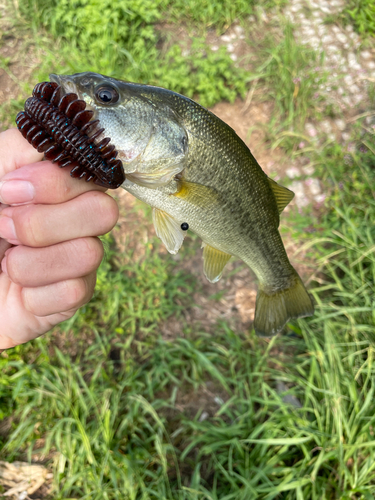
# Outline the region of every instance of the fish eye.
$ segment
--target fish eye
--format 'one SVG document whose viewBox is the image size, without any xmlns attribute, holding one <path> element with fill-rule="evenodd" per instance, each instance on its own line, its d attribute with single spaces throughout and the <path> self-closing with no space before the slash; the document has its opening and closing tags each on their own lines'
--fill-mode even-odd
<svg viewBox="0 0 375 500">
<path fill-rule="evenodd" d="M 95 96 L 98 101 L 103 104 L 107 105 L 114 104 L 118 101 L 119 97 L 119 94 L 117 90 L 113 87 L 109 85 L 104 85 L 106 86 L 101 86 L 96 89 L 95 92 Z"/>
</svg>

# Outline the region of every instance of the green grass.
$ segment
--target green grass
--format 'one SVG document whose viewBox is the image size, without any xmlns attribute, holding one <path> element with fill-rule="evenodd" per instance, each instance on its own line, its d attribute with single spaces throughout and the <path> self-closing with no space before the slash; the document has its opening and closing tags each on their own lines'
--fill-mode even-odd
<svg viewBox="0 0 375 500">
<path fill-rule="evenodd" d="M 260 2 L 256 0 L 239 0 L 235 2 L 228 0 L 213 1 L 207 0 L 172 0 L 167 3 L 167 7 L 170 11 L 171 19 L 179 22 L 183 21 L 192 26 L 203 25 L 206 27 L 214 27 L 217 29 L 225 29 L 238 19 L 245 19 L 250 15 L 255 13 L 258 6 L 264 9 L 279 8 L 287 4 L 286 0 L 267 0 Z"/>
<path fill-rule="evenodd" d="M 195 277 L 183 271 L 181 263 L 160 252 L 157 239 L 149 240 L 141 257 L 132 249 L 120 254 L 113 236 L 105 236 L 106 257 L 99 270 L 96 296 L 75 317 L 40 339 L 0 355 L 0 416 L 11 429 L 0 437 L 0 460 L 39 459 L 50 466 L 54 474 L 52 498 L 59 500 L 83 499 L 88 500 L 250 500 L 371 500 L 375 493 L 375 373 L 374 362 L 375 306 L 375 160 L 373 136 L 369 133 L 361 139 L 368 146 L 349 155 L 339 144 L 309 145 L 302 151 L 316 167 L 316 176 L 324 181 L 327 197 L 325 211 L 319 221 L 319 233 L 305 235 L 304 226 L 318 223 L 310 214 L 290 222 L 296 242 L 303 240 L 317 264 L 316 280 L 310 288 L 317 306 L 314 317 L 290 323 L 285 332 L 268 342 L 251 332 L 237 332 L 221 321 L 206 332 L 197 322 L 188 322 L 184 313 L 194 307 L 193 295 L 200 287 Z M 119 38 L 90 53 L 90 37 L 106 38 L 102 17 L 82 34 L 78 26 L 86 20 L 79 11 L 84 2 L 75 3 L 77 17 L 66 10 L 73 0 L 58 3 L 62 20 L 77 29 L 69 60 L 65 59 L 70 38 L 56 31 L 58 56 L 47 50 L 38 73 L 46 75 L 48 69 L 63 72 L 90 69 L 127 72 L 190 95 L 198 94 L 203 102 L 213 102 L 222 96 L 229 100 L 244 90 L 250 73 L 236 72 L 223 52 L 208 53 L 202 37 L 192 43 L 189 56 L 182 56 L 182 47 L 166 42 L 162 63 L 154 66 L 157 48 L 150 48 L 150 65 L 141 58 L 157 32 L 154 26 L 159 14 L 155 4 L 133 2 L 131 13 L 123 9 L 124 3 L 111 4 L 112 21 L 133 51 L 116 54 L 109 47 L 119 47 Z M 263 45 L 265 55 L 255 74 L 267 100 L 274 100 L 273 139 L 291 151 L 306 118 L 318 117 L 323 105 L 314 94 L 324 77 L 323 71 L 314 82 L 314 68 L 321 63 L 319 54 L 297 45 L 288 26 L 284 38 Z M 183 8 L 187 26 L 195 22 L 221 29 L 220 20 L 228 24 L 237 13 L 235 3 L 213 4 L 230 13 L 213 18 L 208 2 L 199 11 L 193 2 L 175 3 L 170 15 L 176 20 Z M 31 20 L 41 15 L 46 28 L 51 29 L 55 3 L 24 2 L 20 9 L 32 9 Z M 189 260 L 200 244 L 196 239 L 187 239 L 180 255 Z M 177 337 L 169 341 L 164 334 L 167 322 L 180 324 Z M 134 14 L 134 32 L 120 21 Z M 45 40 L 34 37 L 38 50 L 45 50 Z M 151 25 L 150 37 L 136 38 Z M 352 134 L 360 137 L 360 122 Z M 123 67 L 114 68 L 121 59 Z M 97 5 L 90 0 L 87 8 Z"/>
<path fill-rule="evenodd" d="M 289 150 L 297 142 L 301 141 L 299 134 L 303 132 L 307 118 L 317 120 L 322 119 L 322 112 L 326 104 L 320 88 L 327 80 L 327 72 L 324 68 L 324 53 L 313 49 L 308 46 L 299 44 L 294 37 L 292 25 L 286 24 L 282 37 L 269 36 L 259 43 L 257 54 L 258 64 L 257 72 L 258 78 L 257 88 L 261 95 L 261 100 L 273 103 L 274 107 L 271 120 L 266 126 L 267 139 L 278 145 L 282 142 L 285 149 Z"/>
<path fill-rule="evenodd" d="M 375 34 L 375 3 L 371 0 L 347 0 L 342 10 L 334 14 L 330 14 L 325 17 L 324 22 L 328 24 L 333 24 L 338 23 L 344 25 L 342 26 L 352 25 L 355 31 L 361 35 L 363 40 L 369 42 L 371 46 L 371 39 Z"/>
<path fill-rule="evenodd" d="M 133 499 L 328 499 L 371 499 L 375 490 L 374 336 L 375 332 L 375 232 L 373 224 L 375 213 L 372 160 L 354 155 L 353 161 L 362 165 L 362 186 L 369 195 L 349 204 L 353 182 L 349 178 L 340 185 L 342 172 L 334 169 L 344 154 L 339 146 L 318 153 L 334 190 L 323 221 L 324 233 L 307 243 L 319 256 L 319 282 L 312 290 L 316 303 L 316 316 L 289 325 L 289 335 L 276 337 L 268 344 L 250 332 L 245 335 L 233 331 L 224 323 L 219 323 L 212 335 L 184 322 L 181 310 L 190 306 L 194 280 L 178 272 L 178 264 L 150 249 L 140 261 L 132 254 L 119 256 L 111 243 L 99 274 L 99 285 L 94 299 L 79 316 L 64 326 L 70 334 L 62 350 L 52 346 L 54 335 L 63 335 L 60 329 L 30 345 L 10 350 L 8 360 L 3 359 L 1 397 L 4 414 L 12 415 L 12 431 L 4 443 L 2 457 L 10 460 L 35 453 L 36 443 L 40 457 L 50 456 L 54 472 L 54 498 L 114 499 L 119 497 Z M 181 337 L 169 342 L 161 337 L 158 326 L 172 315 L 181 319 Z M 287 395 L 296 397 L 300 405 L 294 407 L 285 399 Z"/>
<path fill-rule="evenodd" d="M 249 77 L 246 72 L 233 62 L 225 48 L 215 53 L 206 42 L 207 27 L 211 26 L 220 31 L 227 28 L 235 18 L 247 16 L 254 12 L 254 7 L 258 2 L 231 2 L 227 0 L 199 3 L 199 10 L 195 0 L 187 2 L 160 0 L 156 1 L 122 0 L 117 2 L 92 0 L 67 0 L 63 2 L 40 0 L 27 0 L 19 5 L 20 23 L 31 24 L 36 32 L 42 28 L 53 36 L 52 48 L 45 43 L 43 61 L 38 73 L 45 78 L 50 71 L 61 71 L 68 73 L 92 71 L 127 80 L 160 85 L 199 99 L 203 106 L 211 106 L 218 101 L 226 99 L 232 102 L 237 95 L 244 96 Z M 184 35 L 176 34 L 173 23 L 184 24 Z M 267 7 L 283 4 L 278 1 L 268 1 Z M 161 22 L 170 23 L 166 30 L 161 26 Z"/>
<path fill-rule="evenodd" d="M 358 33 L 362 35 L 366 35 L 375 36 L 375 3 L 371 0 L 348 0 L 346 4 L 345 8 L 342 13 L 342 16 L 346 22 L 350 22 Z"/>
</svg>

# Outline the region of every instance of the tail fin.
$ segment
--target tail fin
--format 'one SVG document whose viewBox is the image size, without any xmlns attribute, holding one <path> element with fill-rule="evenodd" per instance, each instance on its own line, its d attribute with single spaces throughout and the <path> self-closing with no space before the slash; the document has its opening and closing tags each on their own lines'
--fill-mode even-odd
<svg viewBox="0 0 375 500">
<path fill-rule="evenodd" d="M 280 332 L 289 319 L 314 315 L 314 307 L 311 299 L 297 273 L 294 278 L 290 287 L 279 290 L 271 294 L 267 293 L 260 287 L 257 295 L 254 325 L 255 332 L 259 335 L 264 336 L 270 336 L 275 335 Z"/>
</svg>

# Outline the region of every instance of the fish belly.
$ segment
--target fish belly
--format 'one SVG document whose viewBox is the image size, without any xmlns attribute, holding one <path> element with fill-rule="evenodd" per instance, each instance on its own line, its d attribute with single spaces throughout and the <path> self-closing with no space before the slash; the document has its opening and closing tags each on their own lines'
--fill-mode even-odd
<svg viewBox="0 0 375 500">
<path fill-rule="evenodd" d="M 153 207 L 166 212 L 180 223 L 187 222 L 191 230 L 201 238 L 203 242 L 223 252 L 239 258 L 245 262 L 253 271 L 260 282 L 270 289 L 285 286 L 294 273 L 294 269 L 290 264 L 279 233 L 273 221 L 264 220 L 261 226 L 252 225 L 250 214 L 244 213 L 236 214 L 230 204 L 196 205 L 173 195 L 178 191 L 177 183 L 172 182 L 167 186 L 155 189 L 151 189 L 138 185 L 126 180 L 122 187 L 139 199 Z"/>
<path fill-rule="evenodd" d="M 278 230 L 273 220 L 264 220 L 261 225 L 252 225 L 250 214 L 244 214 L 248 221 L 246 230 L 242 229 L 241 219 L 231 212 L 231 206 L 200 206 L 194 205 L 174 195 L 178 190 L 177 183 L 173 182 L 166 186 L 155 189 L 151 189 L 134 184 L 126 179 L 122 187 L 139 199 L 153 207 L 163 211 L 176 219 L 179 223 L 188 222 L 190 229 L 195 233 L 207 244 L 223 252 L 240 258 L 252 269 L 259 281 L 259 290 L 257 296 L 254 323 L 254 329 L 258 335 L 271 336 L 280 332 L 289 319 L 313 315 L 314 310 L 313 303 L 297 273 L 290 263 Z"/>
</svg>

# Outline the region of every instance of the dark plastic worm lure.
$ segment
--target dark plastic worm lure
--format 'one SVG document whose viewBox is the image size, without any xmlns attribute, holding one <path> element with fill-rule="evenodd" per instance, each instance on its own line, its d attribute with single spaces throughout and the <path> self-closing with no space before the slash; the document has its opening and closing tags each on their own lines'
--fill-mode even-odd
<svg viewBox="0 0 375 500">
<path fill-rule="evenodd" d="M 114 189 L 118 187 L 124 182 L 125 178 L 122 162 L 116 158 L 118 154 L 114 146 L 109 144 L 111 138 L 104 138 L 96 145 L 95 140 L 104 132 L 103 128 L 97 128 L 99 120 L 90 121 L 94 113 L 90 110 L 86 110 L 86 103 L 74 93 L 63 94 L 61 86 L 53 82 L 42 82 L 35 86 L 32 96 L 25 103 L 25 110 L 19 113 L 16 118 L 17 127 L 28 141 L 39 152 L 43 152 L 46 159 L 58 162 L 60 167 L 72 166 L 71 177 L 82 178 L 86 177 L 86 181 L 93 180 L 98 185 Z"/>
</svg>

